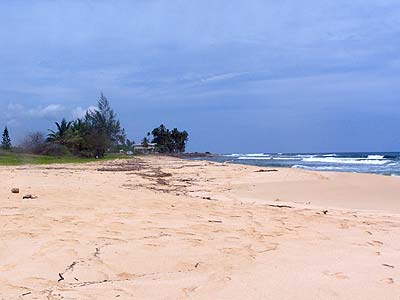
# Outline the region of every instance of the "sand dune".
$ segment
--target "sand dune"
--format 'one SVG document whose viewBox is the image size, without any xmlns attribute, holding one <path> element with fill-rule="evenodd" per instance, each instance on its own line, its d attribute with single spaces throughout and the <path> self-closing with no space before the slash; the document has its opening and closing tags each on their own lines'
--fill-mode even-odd
<svg viewBox="0 0 400 300">
<path fill-rule="evenodd" d="M 275 172 L 256 172 L 263 168 L 198 161 L 188 161 L 164 157 L 148 157 L 137 159 L 96 164 L 44 166 L 10 167 L 0 169 L 0 227 L 0 299 L 228 299 L 400 299 L 400 179 L 373 175 L 309 172 L 302 170 L 280 169 Z M 37 195 L 38 199 L 22 200 L 24 194 Z M 21 194 L 10 194 L 11 187 L 20 187 Z"/>
</svg>

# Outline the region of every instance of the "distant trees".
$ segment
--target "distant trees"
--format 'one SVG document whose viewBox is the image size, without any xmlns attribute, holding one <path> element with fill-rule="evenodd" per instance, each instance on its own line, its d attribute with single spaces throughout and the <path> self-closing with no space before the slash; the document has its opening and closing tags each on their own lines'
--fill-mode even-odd
<svg viewBox="0 0 400 300">
<path fill-rule="evenodd" d="M 171 131 L 162 124 L 160 126 L 154 129 L 151 133 L 153 137 L 152 143 L 157 143 L 157 151 L 161 153 L 181 153 L 185 152 L 186 146 L 188 139 L 189 134 L 185 131 L 179 131 L 176 127 Z"/>
<path fill-rule="evenodd" d="M 67 142 L 67 140 L 69 137 L 70 130 L 72 123 L 73 122 L 67 122 L 66 119 L 62 119 L 61 123 L 55 122 L 56 128 L 57 126 L 57 131 L 49 130 L 50 132 L 48 135 L 47 141 L 53 143 L 57 143 L 63 145 Z"/>
<path fill-rule="evenodd" d="M 11 140 L 7 126 L 6 126 L 3 133 L 2 138 L 1 148 L 5 150 L 8 150 L 12 148 Z"/>
<path fill-rule="evenodd" d="M 149 139 L 146 137 L 144 137 L 142 141 L 142 146 L 146 148 L 149 146 Z"/>
<path fill-rule="evenodd" d="M 185 131 L 180 132 L 177 128 L 175 128 L 170 132 L 173 142 L 173 151 L 177 153 L 181 153 L 185 152 L 186 148 L 186 143 L 188 140 L 188 133 Z"/>
<path fill-rule="evenodd" d="M 135 141 L 128 139 L 127 138 L 123 147 L 126 151 L 133 151 L 134 149 Z"/>
<path fill-rule="evenodd" d="M 157 144 L 157 148 L 158 152 L 163 153 L 167 153 L 172 152 L 172 139 L 169 131 L 162 123 L 160 126 L 152 130 L 151 134 L 153 135 L 153 138 L 152 142 Z"/>
<path fill-rule="evenodd" d="M 46 147 L 48 143 L 46 141 L 45 134 L 41 132 L 32 132 L 27 135 L 24 139 L 20 146 L 25 151 L 35 154 L 44 154 L 46 151 Z"/>
<path fill-rule="evenodd" d="M 108 152 L 118 152 L 122 150 L 129 151 L 134 151 L 134 146 L 135 142 L 126 138 L 125 131 L 122 127 L 118 119 L 107 98 L 102 93 L 95 108 L 87 111 L 83 117 L 75 120 L 69 121 L 64 118 L 59 122 L 55 122 L 55 129 L 50 129 L 47 137 L 42 133 L 39 132 L 31 133 L 26 137 L 21 146 L 25 150 L 35 154 L 52 155 L 62 155 L 71 154 L 86 157 L 102 157 Z M 150 152 L 169 153 L 184 153 L 189 134 L 185 131 L 180 131 L 176 128 L 170 130 L 162 124 L 148 133 L 141 143 L 144 148 L 151 148 Z M 11 141 L 9 137 L 8 129 L 6 128 L 3 134 L 3 140 L 2 144 L 3 148 L 11 147 Z M 156 144 L 155 149 L 153 144 Z"/>
<path fill-rule="evenodd" d="M 124 129 L 121 127 L 120 122 L 117 118 L 106 97 L 102 93 L 98 102 L 98 106 L 96 110 L 91 111 L 87 111 L 84 121 L 88 127 L 90 136 L 89 136 L 92 153 L 96 156 L 103 157 L 107 149 L 114 145 L 124 144 L 126 138 Z"/>
<path fill-rule="evenodd" d="M 108 100 L 102 93 L 96 109 L 87 112 L 84 117 L 70 122 L 63 118 L 61 122 L 55 122 L 56 130 L 50 130 L 46 140 L 48 144 L 53 146 L 58 149 L 64 149 L 69 152 L 76 155 L 88 157 L 103 157 L 108 149 L 114 146 L 125 144 L 125 134 L 124 130 L 121 126 L 119 121 Z"/>
</svg>

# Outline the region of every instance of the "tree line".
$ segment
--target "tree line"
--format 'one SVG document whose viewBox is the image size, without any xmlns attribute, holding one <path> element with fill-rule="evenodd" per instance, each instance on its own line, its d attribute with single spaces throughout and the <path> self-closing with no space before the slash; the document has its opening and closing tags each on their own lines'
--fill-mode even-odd
<svg viewBox="0 0 400 300">
<path fill-rule="evenodd" d="M 157 144 L 157 148 L 160 153 L 181 153 L 185 152 L 186 144 L 189 134 L 185 131 L 180 131 L 176 128 L 170 130 L 162 124 L 157 128 L 153 129 L 151 133 L 153 137 L 152 142 Z"/>
<path fill-rule="evenodd" d="M 103 157 L 108 152 L 118 152 L 121 150 L 129 150 L 134 151 L 135 141 L 126 138 L 125 131 L 106 97 L 102 93 L 95 109 L 88 110 L 84 117 L 72 121 L 68 121 L 64 118 L 59 122 L 55 122 L 55 130 L 50 130 L 47 136 L 39 132 L 31 133 L 26 136 L 20 147 L 30 153 L 46 155 L 58 155 L 58 156 L 71 154 L 84 157 Z M 172 130 L 167 129 L 163 124 L 149 133 L 142 141 L 142 146 L 147 148 L 150 143 L 155 143 L 155 151 L 162 153 L 184 153 L 189 134 L 185 131 L 179 131 L 176 127 Z M 10 135 L 6 126 L 3 134 L 2 143 L 2 148 L 8 150 L 12 148 Z"/>
</svg>

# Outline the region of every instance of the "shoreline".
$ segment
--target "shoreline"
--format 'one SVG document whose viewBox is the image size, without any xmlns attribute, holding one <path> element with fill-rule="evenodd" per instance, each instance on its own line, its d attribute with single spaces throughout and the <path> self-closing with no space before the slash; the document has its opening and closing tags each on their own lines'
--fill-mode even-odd
<svg viewBox="0 0 400 300">
<path fill-rule="evenodd" d="M 258 166 L 236 163 L 225 162 L 221 165 L 229 165 L 238 166 L 244 169 L 251 169 L 250 174 L 253 172 L 258 173 L 259 170 L 277 170 L 278 172 L 260 172 L 259 176 L 253 177 L 243 183 L 249 186 L 253 185 L 254 188 L 241 193 L 236 190 L 234 191 L 239 197 L 248 199 L 249 202 L 254 201 L 263 203 L 284 202 L 282 203 L 319 208 L 342 209 L 346 210 L 350 209 L 358 211 L 387 214 L 400 214 L 400 201 L 397 201 L 397 195 L 400 195 L 400 182 L 396 176 L 388 176 L 380 174 L 324 171 L 316 171 L 285 167 Z M 288 180 L 276 175 L 280 172 L 284 173 L 283 177 L 295 177 Z M 267 176 L 263 181 L 263 174 L 267 174 Z M 272 191 L 267 189 L 272 186 Z M 295 178 L 298 176 L 303 178 Z M 229 195 L 234 198 L 234 195 Z M 258 179 L 262 180 L 253 181 Z"/>
<path fill-rule="evenodd" d="M 261 168 L 282 169 L 288 169 L 301 170 L 309 172 L 331 173 L 337 173 L 358 174 L 363 174 L 380 176 L 391 177 L 400 177 L 400 175 L 390 174 L 383 174 L 375 173 L 361 172 L 339 171 L 332 171 L 328 170 L 324 171 L 320 170 L 315 170 L 303 168 L 301 168 L 286 166 L 264 165 L 248 164 L 238 161 L 231 160 L 227 161 L 221 162 L 210 160 L 206 158 L 201 157 L 197 157 L 191 158 L 171 156 L 171 157 L 185 159 L 195 161 L 202 160 L 216 163 L 229 164 L 247 166 L 249 166 Z M 201 158 L 199 159 L 194 159 L 196 158 Z M 216 156 L 213 157 L 217 157 L 217 154 Z"/>
<path fill-rule="evenodd" d="M 267 153 L 243 154 L 216 155 L 200 156 L 197 158 L 218 162 L 227 162 L 264 167 L 285 167 L 314 171 L 319 171 L 344 172 L 370 174 L 377 174 L 396 177 L 400 175 L 400 153 L 396 152 L 356 152 L 344 153 L 332 153 L 328 154 L 322 153 Z M 192 155 L 188 158 L 196 157 Z"/>
</svg>

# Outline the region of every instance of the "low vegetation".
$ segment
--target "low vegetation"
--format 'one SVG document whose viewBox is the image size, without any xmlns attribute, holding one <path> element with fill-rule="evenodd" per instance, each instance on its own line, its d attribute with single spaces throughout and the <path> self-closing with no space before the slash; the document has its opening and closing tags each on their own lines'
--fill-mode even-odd
<svg viewBox="0 0 400 300">
<path fill-rule="evenodd" d="M 22 153 L 18 153 L 6 151 L 0 151 L 0 165 L 5 166 L 27 165 L 29 164 L 38 165 L 42 164 L 73 163 L 83 163 L 97 161 L 100 159 L 91 158 L 87 158 L 74 156 L 58 156 L 42 155 L 38 155 Z M 127 158 L 127 155 L 113 154 L 108 154 L 103 158 L 99 160 L 110 160 L 122 158 Z"/>
</svg>

